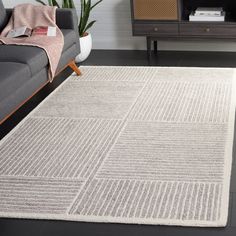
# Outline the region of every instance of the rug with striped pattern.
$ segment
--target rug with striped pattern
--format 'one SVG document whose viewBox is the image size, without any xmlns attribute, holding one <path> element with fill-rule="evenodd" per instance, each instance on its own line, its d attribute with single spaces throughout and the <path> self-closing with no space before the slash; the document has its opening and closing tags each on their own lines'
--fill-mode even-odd
<svg viewBox="0 0 236 236">
<path fill-rule="evenodd" d="M 235 69 L 203 68 L 105 67 L 82 67 L 83 76 L 79 77 L 73 75 L 46 99 L 0 142 L 0 217 L 36 219 L 51 219 L 77 221 L 189 226 L 208 227 L 221 227 L 227 224 L 234 127 L 235 105 Z"/>
</svg>

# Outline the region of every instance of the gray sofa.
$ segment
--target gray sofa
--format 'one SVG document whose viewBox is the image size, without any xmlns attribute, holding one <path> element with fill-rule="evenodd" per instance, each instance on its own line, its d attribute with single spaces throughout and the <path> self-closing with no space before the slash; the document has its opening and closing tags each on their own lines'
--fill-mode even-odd
<svg viewBox="0 0 236 236">
<path fill-rule="evenodd" d="M 0 125 L 4 121 L 38 91 L 48 83 L 48 77 L 47 73 L 48 63 L 48 59 L 44 50 L 36 47 L 28 46 L 4 45 L 0 44 Z M 77 15 L 75 10 L 71 9 L 57 9 L 56 16 L 57 24 L 63 33 L 65 42 L 62 55 L 58 66 L 57 73 L 63 70 L 65 67 L 70 66 L 77 74 L 81 73 L 75 64 L 74 59 L 80 52 Z M 11 9 L 5 9 L 1 0 L 0 1 L 0 33 L 5 26 L 10 18 L 12 11 Z"/>
</svg>

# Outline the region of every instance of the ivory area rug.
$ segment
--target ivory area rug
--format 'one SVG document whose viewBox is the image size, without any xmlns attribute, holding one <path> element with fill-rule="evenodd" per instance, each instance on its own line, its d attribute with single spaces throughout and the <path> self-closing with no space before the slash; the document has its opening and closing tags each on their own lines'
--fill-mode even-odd
<svg viewBox="0 0 236 236">
<path fill-rule="evenodd" d="M 51 95 L 0 142 L 0 217 L 68 220 L 75 221 L 167 225 L 210 227 L 223 227 L 227 223 L 235 111 L 235 70 L 231 69 L 124 67 L 82 67 L 83 77 L 72 76 Z"/>
</svg>

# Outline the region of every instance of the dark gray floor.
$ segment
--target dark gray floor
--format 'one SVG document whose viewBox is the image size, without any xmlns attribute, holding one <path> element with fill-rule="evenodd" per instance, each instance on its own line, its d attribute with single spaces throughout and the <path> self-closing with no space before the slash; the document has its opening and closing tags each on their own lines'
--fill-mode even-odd
<svg viewBox="0 0 236 236">
<path fill-rule="evenodd" d="M 32 220 L 4 219 L 0 219 L 0 236 L 79 236 L 109 236 L 152 236 L 156 235 L 165 236 L 235 236 L 236 234 L 236 159 L 234 154 L 234 159 L 232 176 L 228 226 L 225 228 L 196 228 L 178 227 L 156 226 L 134 225 L 112 224 L 104 224 L 86 223 L 74 222 L 54 221 Z M 108 65 L 131 66 L 178 66 L 211 67 L 236 67 L 236 53 L 194 52 L 159 52 L 158 55 L 153 55 L 150 62 L 147 61 L 145 51 L 105 51 L 95 50 L 83 65 Z M 33 109 L 58 86 L 64 81 L 71 72 L 68 68 L 51 84 L 47 86 L 26 104 L 0 127 L 0 139 L 3 137 L 13 128 Z M 234 146 L 236 151 L 236 141 Z"/>
</svg>

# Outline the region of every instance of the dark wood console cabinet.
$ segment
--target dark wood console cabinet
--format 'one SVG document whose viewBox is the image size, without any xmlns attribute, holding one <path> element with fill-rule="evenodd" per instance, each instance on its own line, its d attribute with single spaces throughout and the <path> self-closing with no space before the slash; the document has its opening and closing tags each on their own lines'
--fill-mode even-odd
<svg viewBox="0 0 236 236">
<path fill-rule="evenodd" d="M 148 56 L 150 57 L 152 49 L 152 42 L 154 42 L 154 51 L 157 52 L 157 40 L 202 40 L 206 39 L 215 40 L 227 40 L 236 41 L 236 0 L 131 0 L 132 26 L 134 36 L 145 36 L 147 39 L 147 48 Z M 192 11 L 196 10 L 197 7 L 222 7 L 226 13 L 226 20 L 223 22 L 189 22 L 189 16 Z"/>
</svg>

